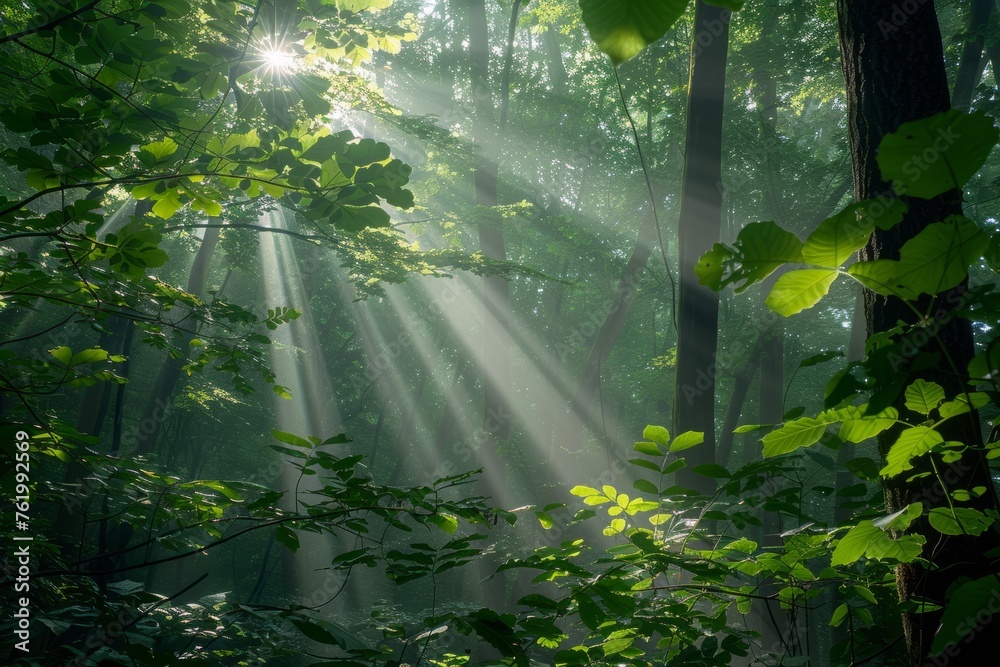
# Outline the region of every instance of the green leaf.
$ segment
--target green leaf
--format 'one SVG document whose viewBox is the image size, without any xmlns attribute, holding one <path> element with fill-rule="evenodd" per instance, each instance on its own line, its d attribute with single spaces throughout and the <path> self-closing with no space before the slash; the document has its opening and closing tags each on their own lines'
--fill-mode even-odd
<svg viewBox="0 0 1000 667">
<path fill-rule="evenodd" d="M 690 0 L 581 0 L 582 18 L 592 37 L 600 49 L 609 56 L 615 65 L 627 61 L 642 51 L 645 47 L 661 38 L 683 14 Z"/>
<path fill-rule="evenodd" d="M 791 452 L 804 447 L 810 446 L 818 442 L 825 432 L 829 422 L 809 417 L 805 417 L 785 423 L 779 428 L 769 433 L 762 439 L 764 446 L 763 453 L 765 457 L 772 457 Z"/>
<path fill-rule="evenodd" d="M 702 257 L 695 269 L 700 283 L 717 291 L 731 284 L 736 284 L 735 292 L 739 293 L 751 286 L 762 281 L 782 265 L 788 263 L 802 262 L 802 243 L 796 236 L 770 221 L 747 224 L 739 233 L 732 249 L 717 243 L 711 251 Z M 730 275 L 724 276 L 728 269 Z"/>
<path fill-rule="evenodd" d="M 940 404 L 945 398 L 945 393 L 942 387 L 936 383 L 926 381 L 922 379 L 917 379 L 905 389 L 905 404 L 907 408 L 926 416 Z"/>
<path fill-rule="evenodd" d="M 980 511 L 970 508 L 957 507 L 953 508 L 945 507 L 939 507 L 931 510 L 929 514 L 929 521 L 932 527 L 940 533 L 946 535 L 967 535 L 976 536 L 981 535 L 993 523 L 993 519 L 987 516 Z"/>
<path fill-rule="evenodd" d="M 660 494 L 658 488 L 651 482 L 645 479 L 639 479 L 633 481 L 633 487 L 642 492 L 656 495 Z"/>
<path fill-rule="evenodd" d="M 913 467 L 912 460 L 928 452 L 934 447 L 944 442 L 943 436 L 934 429 L 924 426 L 918 426 L 904 430 L 890 449 L 886 459 L 887 464 L 879 473 L 885 477 L 893 477 Z"/>
<path fill-rule="evenodd" d="M 69 364 L 71 366 L 75 366 L 88 363 L 103 361 L 108 359 L 108 352 L 98 347 L 93 347 L 74 354 Z"/>
<path fill-rule="evenodd" d="M 294 434 L 276 430 L 272 430 L 271 433 L 275 439 L 288 444 L 306 449 L 313 449 L 313 444 L 307 440 Z"/>
<path fill-rule="evenodd" d="M 151 166 L 162 162 L 177 151 L 178 145 L 172 138 L 167 137 L 160 141 L 150 143 L 142 146 L 140 150 L 140 158 L 142 153 L 148 153 L 149 157 L 145 160 L 151 160 Z"/>
<path fill-rule="evenodd" d="M 866 406 L 851 406 L 840 411 L 845 417 L 839 431 L 839 437 L 843 440 L 857 444 L 874 437 L 895 424 L 898 418 L 898 412 L 895 408 L 889 407 L 875 415 L 864 415 Z"/>
<path fill-rule="evenodd" d="M 981 380 L 990 378 L 996 374 L 1000 374 L 1000 339 L 993 339 L 987 343 L 986 350 L 976 355 L 969 363 L 967 368 L 970 378 Z"/>
<path fill-rule="evenodd" d="M 640 453 L 650 456 L 659 457 L 663 456 L 665 452 L 661 450 L 660 446 L 653 442 L 647 442 L 643 441 L 634 443 L 634 450 Z"/>
<path fill-rule="evenodd" d="M 335 623 L 319 619 L 310 619 L 302 617 L 292 617 L 288 619 L 310 640 L 327 645 L 335 645 L 346 650 L 356 651 L 368 649 L 365 645 L 347 629 Z"/>
<path fill-rule="evenodd" d="M 300 547 L 299 539 L 295 532 L 286 526 L 281 525 L 276 528 L 275 535 L 275 539 L 293 552 L 296 552 Z"/>
<path fill-rule="evenodd" d="M 70 366 L 73 354 L 70 348 L 65 346 L 62 346 L 48 350 L 49 354 L 62 363 L 67 366 Z"/>
<path fill-rule="evenodd" d="M 694 466 L 691 471 L 699 475 L 715 479 L 727 479 L 732 477 L 732 474 L 724 467 L 718 464 L 707 463 Z"/>
<path fill-rule="evenodd" d="M 585 498 L 593 496 L 598 496 L 602 495 L 600 491 L 594 488 L 586 486 L 578 485 L 570 489 L 571 494 L 576 496 Z"/>
<path fill-rule="evenodd" d="M 845 356 L 843 351 L 839 350 L 828 350 L 811 356 L 803 360 L 799 364 L 799 368 L 805 368 L 814 366 L 836 358 L 841 358 Z"/>
<path fill-rule="evenodd" d="M 722 290 L 729 281 L 725 277 L 727 266 L 732 262 L 734 255 L 730 249 L 721 244 L 714 244 L 713 248 L 704 254 L 697 263 L 694 270 L 700 284 L 716 291 Z"/>
<path fill-rule="evenodd" d="M 976 619 L 985 611 L 995 614 L 996 602 L 1000 597 L 1000 583 L 994 575 L 988 575 L 978 579 L 964 583 L 952 594 L 941 618 L 940 627 L 931 644 L 931 654 L 938 654 L 963 641 L 968 634 L 981 626 L 969 621 Z"/>
<path fill-rule="evenodd" d="M 830 268 L 838 268 L 852 255 L 866 244 L 875 228 L 875 220 L 870 216 L 864 214 L 866 201 L 850 205 L 839 213 L 823 221 L 807 239 L 802 249 L 802 257 L 807 263 Z"/>
<path fill-rule="evenodd" d="M 962 216 L 951 216 L 944 221 L 928 225 L 916 236 L 905 243 L 901 249 L 897 276 L 911 291 L 934 295 L 957 286 L 967 277 L 969 266 L 975 263 L 987 249 L 990 237 L 981 231 L 974 222 Z"/>
<path fill-rule="evenodd" d="M 740 426 L 733 430 L 733 434 L 743 434 L 772 427 L 772 424 L 750 424 L 746 425 Z"/>
<path fill-rule="evenodd" d="M 670 443 L 670 436 L 669 432 L 665 427 L 652 425 L 647 425 L 643 432 L 643 437 L 655 443 L 664 447 L 668 447 Z"/>
<path fill-rule="evenodd" d="M 940 405 L 939 412 L 941 418 L 946 419 L 980 409 L 989 403 L 990 399 L 986 393 L 980 392 L 972 392 L 967 395 L 963 394 L 956 397 L 954 400 L 946 402 Z"/>
<path fill-rule="evenodd" d="M 688 431 L 677 436 L 673 441 L 670 447 L 670 453 L 676 453 L 688 449 L 703 443 L 705 439 L 705 432 L 700 432 Z"/>
<path fill-rule="evenodd" d="M 778 279 L 766 301 L 767 306 L 773 311 L 780 315 L 788 317 L 815 305 L 828 293 L 829 289 L 839 274 L 837 270 L 806 269 L 793 271 L 783 275 Z"/>
<path fill-rule="evenodd" d="M 892 514 L 885 516 L 873 521 L 873 525 L 884 531 L 891 530 L 896 530 L 901 531 L 907 529 L 913 521 L 921 515 L 923 511 L 923 506 L 921 502 L 915 502 L 910 504 L 906 507 Z"/>
<path fill-rule="evenodd" d="M 849 565 L 864 557 L 880 560 L 889 559 L 901 562 L 912 562 L 920 553 L 925 540 L 922 535 L 906 535 L 896 541 L 869 520 L 861 522 L 849 531 L 838 543 L 831 560 L 831 565 Z"/>
<path fill-rule="evenodd" d="M 871 521 L 863 521 L 851 529 L 838 543 L 831 558 L 831 565 L 850 565 L 863 557 L 870 541 L 886 535 L 879 528 L 875 527 Z"/>
<path fill-rule="evenodd" d="M 832 627 L 839 627 L 847 617 L 849 610 L 847 603 L 841 603 L 836 609 L 832 615 L 829 625 Z"/>
<path fill-rule="evenodd" d="M 999 139 L 992 119 L 981 112 L 967 113 L 952 109 L 933 116 L 904 124 L 895 132 L 885 136 L 880 144 L 877 159 L 884 180 L 891 182 L 898 193 L 928 199 L 965 185 L 982 166 Z"/>
<path fill-rule="evenodd" d="M 445 532 L 449 534 L 454 534 L 457 530 L 459 526 L 457 518 L 450 514 L 444 513 L 440 513 L 428 517 L 428 521 L 432 523 Z"/>
</svg>

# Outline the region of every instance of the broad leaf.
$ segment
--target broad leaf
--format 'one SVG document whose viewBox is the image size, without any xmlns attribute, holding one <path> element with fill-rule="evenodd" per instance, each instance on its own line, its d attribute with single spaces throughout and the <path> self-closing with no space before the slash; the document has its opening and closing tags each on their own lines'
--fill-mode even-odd
<svg viewBox="0 0 1000 667">
<path fill-rule="evenodd" d="M 645 47 L 661 38 L 683 14 L 690 0 L 581 0 L 582 18 L 592 37 L 600 49 L 609 56 L 616 66 L 639 54 Z"/>
<path fill-rule="evenodd" d="M 880 144 L 877 159 L 883 178 L 892 183 L 898 193 L 928 199 L 965 185 L 984 163 L 999 139 L 992 119 L 981 112 L 971 114 L 952 109 L 927 118 L 903 124 L 896 132 L 886 135 Z"/>
<path fill-rule="evenodd" d="M 940 404 L 945 398 L 945 393 L 942 387 L 936 383 L 926 381 L 922 379 L 918 379 L 905 389 L 905 404 L 907 408 L 926 416 Z"/>
<path fill-rule="evenodd" d="M 967 395 L 963 394 L 956 397 L 954 400 L 948 401 L 940 405 L 939 412 L 940 416 L 945 419 L 967 413 L 973 410 L 977 410 L 987 405 L 990 401 L 989 395 L 982 392 L 972 392 Z"/>
<path fill-rule="evenodd" d="M 807 239 L 802 249 L 803 260 L 811 264 L 831 268 L 838 268 L 854 253 L 865 245 L 876 227 L 873 218 L 859 213 L 859 204 L 852 204 L 839 213 L 823 221 Z"/>
<path fill-rule="evenodd" d="M 931 644 L 931 654 L 938 654 L 963 641 L 968 634 L 975 631 L 979 626 L 974 622 L 984 611 L 988 612 L 996 608 L 996 599 L 1000 599 L 1000 583 L 994 575 L 989 575 L 964 583 L 951 595 L 941 619 L 940 627 Z"/>
<path fill-rule="evenodd" d="M 910 504 L 906 507 L 894 513 L 873 521 L 873 525 L 882 530 L 906 530 L 915 519 L 922 515 L 923 505 L 921 502 L 915 502 Z"/>
<path fill-rule="evenodd" d="M 757 283 L 761 282 L 783 264 L 802 262 L 802 243 L 796 236 L 770 221 L 750 223 L 740 231 L 731 249 L 717 243 L 711 251 L 703 256 L 696 267 L 699 283 L 718 291 L 729 284 L 735 284 L 737 294 Z"/>
<path fill-rule="evenodd" d="M 670 440 L 670 435 L 668 430 L 662 426 L 652 425 L 647 425 L 643 432 L 643 437 L 657 444 L 665 447 L 669 446 Z"/>
<path fill-rule="evenodd" d="M 943 436 L 930 427 L 918 426 L 904 430 L 900 436 L 890 449 L 886 459 L 886 465 L 879 473 L 885 477 L 893 477 L 913 467 L 912 460 L 928 452 L 935 446 L 944 442 Z"/>
<path fill-rule="evenodd" d="M 803 447 L 810 446 L 818 442 L 827 429 L 828 422 L 809 417 L 804 417 L 784 424 L 778 429 L 768 434 L 762 439 L 764 446 L 763 452 L 765 457 L 771 457 L 791 452 Z"/>
<path fill-rule="evenodd" d="M 766 301 L 767 306 L 772 310 L 782 316 L 791 316 L 815 305 L 828 293 L 830 287 L 838 276 L 839 272 L 835 270 L 813 269 L 806 269 L 788 272 L 778 279 Z"/>
<path fill-rule="evenodd" d="M 921 553 L 925 538 L 920 535 L 907 535 L 895 540 L 869 520 L 864 520 L 854 527 L 840 541 L 832 554 L 831 565 L 849 565 L 864 557 L 879 560 L 889 559 L 901 562 L 911 562 Z"/>
<path fill-rule="evenodd" d="M 863 557 L 868 546 L 871 541 L 884 533 L 870 521 L 863 521 L 851 529 L 838 543 L 832 555 L 831 565 L 849 565 Z"/>
<path fill-rule="evenodd" d="M 865 415 L 865 406 L 852 406 L 843 410 L 844 417 L 839 433 L 840 439 L 857 444 L 876 436 L 896 423 L 898 416 L 898 411 L 890 406 L 876 415 Z"/>
<path fill-rule="evenodd" d="M 990 239 L 970 220 L 961 216 L 950 216 L 947 220 L 929 225 L 902 246 L 899 261 L 885 259 L 857 262 L 848 269 L 849 274 L 870 289 L 884 295 L 893 295 L 912 300 L 922 293 L 934 295 L 957 286 L 967 275 L 968 267 L 986 251 Z"/>
<path fill-rule="evenodd" d="M 993 523 L 993 519 L 978 510 L 964 507 L 939 507 L 931 510 L 928 517 L 931 525 L 940 533 L 946 535 L 964 535 L 977 536 L 983 533 Z"/>
<path fill-rule="evenodd" d="M 704 432 L 700 432 L 688 431 L 677 436 L 673 441 L 670 447 L 670 453 L 676 453 L 685 450 L 703 443 L 705 438 Z"/>
</svg>

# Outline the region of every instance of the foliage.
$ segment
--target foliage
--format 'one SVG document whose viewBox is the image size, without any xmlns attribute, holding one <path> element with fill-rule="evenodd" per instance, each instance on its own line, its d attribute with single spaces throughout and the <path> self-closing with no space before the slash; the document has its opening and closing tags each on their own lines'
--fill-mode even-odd
<svg viewBox="0 0 1000 667">
<path fill-rule="evenodd" d="M 84 482 L 74 487 L 55 485 L 49 491 L 37 490 L 36 503 L 90 507 L 96 521 L 143 533 L 125 549 L 93 555 L 49 549 L 35 552 L 31 591 L 41 610 L 35 617 L 34 655 L 46 655 L 45 664 L 102 664 L 109 661 L 138 665 L 166 665 L 181 656 L 183 661 L 237 665 L 296 655 L 304 644 L 297 638 L 284 639 L 290 623 L 311 641 L 339 648 L 360 659 L 372 660 L 386 650 L 355 636 L 353 632 L 302 607 L 259 605 L 222 592 L 184 604 L 175 599 L 204 579 L 204 575 L 170 597 L 147 592 L 144 582 L 128 578 L 153 566 L 171 563 L 194 568 L 193 560 L 267 533 L 294 553 L 307 538 L 312 545 L 347 534 L 358 538 L 359 548 L 339 554 L 329 566 L 334 575 L 345 579 L 353 567 L 383 565 L 387 575 L 400 583 L 434 576 L 463 564 L 480 551 L 471 545 L 484 537 L 475 533 L 434 546 L 412 545 L 409 551 L 385 550 L 393 532 L 410 533 L 423 526 L 448 536 L 461 525 L 486 526 L 509 515 L 490 510 L 478 496 L 445 499 L 471 480 L 469 473 L 441 479 L 428 486 L 404 488 L 376 484 L 360 464 L 361 457 L 337 453 L 348 441 L 343 435 L 324 439 L 274 431 L 274 448 L 282 453 L 300 479 L 314 475 L 321 483 L 305 495 L 295 487 L 280 492 L 260 483 L 237 480 L 182 480 L 149 467 L 132 465 L 84 447 L 71 427 L 57 423 L 52 431 L 32 438 L 37 469 L 71 460 L 88 469 Z M 8 618 L 1 627 L 12 637 L 17 620 Z M 9 664 L 42 664 L 23 657 Z M 4 527 L 5 542 L 12 537 L 12 524 Z M 7 586 L 4 596 L 8 603 L 15 591 Z M 5 466 L 5 476 L 13 476 L 14 466 Z M 42 533 L 51 527 L 33 526 Z M 3 434 L 14 437 L 9 426 Z"/>
</svg>

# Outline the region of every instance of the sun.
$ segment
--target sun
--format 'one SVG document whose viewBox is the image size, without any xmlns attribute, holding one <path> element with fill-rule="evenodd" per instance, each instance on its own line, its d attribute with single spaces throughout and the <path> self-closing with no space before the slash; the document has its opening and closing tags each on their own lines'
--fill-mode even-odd
<svg viewBox="0 0 1000 667">
<path fill-rule="evenodd" d="M 274 70 L 288 70 L 293 69 L 295 62 L 294 54 L 278 50 L 269 50 L 263 52 L 261 56 L 265 67 Z"/>
</svg>

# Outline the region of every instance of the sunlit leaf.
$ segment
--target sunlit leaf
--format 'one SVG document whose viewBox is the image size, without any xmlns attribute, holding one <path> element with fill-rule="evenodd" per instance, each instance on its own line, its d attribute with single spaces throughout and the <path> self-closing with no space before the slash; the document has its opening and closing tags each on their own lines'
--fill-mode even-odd
<svg viewBox="0 0 1000 667">
<path fill-rule="evenodd" d="M 926 381 L 922 379 L 917 379 L 906 388 L 905 393 L 905 404 L 907 408 L 926 416 L 940 404 L 945 398 L 945 393 L 943 388 L 936 383 Z"/>
<path fill-rule="evenodd" d="M 930 451 L 936 446 L 944 442 L 942 435 L 932 428 L 924 426 L 916 426 L 903 431 L 890 449 L 886 458 L 886 464 L 879 473 L 885 477 L 892 477 L 912 468 L 914 459 Z"/>
<path fill-rule="evenodd" d="M 806 269 L 792 271 L 781 276 L 776 282 L 766 301 L 767 306 L 772 310 L 782 316 L 791 316 L 815 305 L 828 293 L 829 289 L 839 274 L 837 270 Z"/>
<path fill-rule="evenodd" d="M 931 510 L 928 517 L 932 527 L 940 533 L 946 535 L 967 535 L 976 536 L 980 535 L 992 525 L 993 519 L 987 516 L 982 512 L 973 508 L 957 507 L 938 507 Z"/>
<path fill-rule="evenodd" d="M 661 38 L 683 14 L 690 0 L 580 0 L 584 23 L 599 48 L 610 57 L 613 63 L 617 65 L 634 57 L 650 44 Z"/>
<path fill-rule="evenodd" d="M 769 433 L 762 439 L 764 446 L 763 452 L 765 457 L 770 457 L 788 453 L 817 443 L 826 431 L 829 422 L 820 420 L 810 417 L 804 417 L 799 419 L 786 423 L 776 430 Z"/>
<path fill-rule="evenodd" d="M 701 444 L 705 441 L 705 434 L 701 432 L 688 431 L 677 436 L 670 445 L 670 453 L 677 453 Z"/>
</svg>

